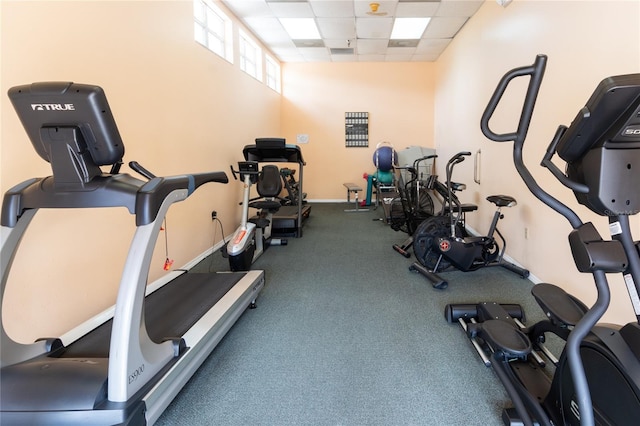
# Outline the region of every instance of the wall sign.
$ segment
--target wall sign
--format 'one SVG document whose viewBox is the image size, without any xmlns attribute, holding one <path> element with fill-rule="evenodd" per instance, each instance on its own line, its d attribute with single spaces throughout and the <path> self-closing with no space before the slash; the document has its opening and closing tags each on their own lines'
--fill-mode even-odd
<svg viewBox="0 0 640 426">
<path fill-rule="evenodd" d="M 345 112 L 345 147 L 368 147 L 368 143 L 369 139 L 368 134 L 368 112 Z"/>
</svg>

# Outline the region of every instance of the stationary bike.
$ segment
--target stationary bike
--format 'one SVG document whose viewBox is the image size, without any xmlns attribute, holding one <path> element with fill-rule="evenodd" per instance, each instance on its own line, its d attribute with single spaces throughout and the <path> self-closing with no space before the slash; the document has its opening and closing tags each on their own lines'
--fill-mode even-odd
<svg viewBox="0 0 640 426">
<path fill-rule="evenodd" d="M 234 179 L 240 178 L 244 183 L 241 224 L 230 239 L 226 247 L 226 253 L 232 271 L 248 271 L 251 265 L 264 251 L 268 247 L 272 245 L 286 245 L 288 240 L 271 238 L 271 225 L 273 213 L 277 212 L 282 205 L 279 196 L 282 189 L 282 182 L 278 168 L 274 165 L 265 165 L 259 171 L 259 163 L 255 161 L 239 161 L 237 170 L 231 169 Z M 259 197 L 251 199 L 250 195 L 251 187 L 255 183 Z M 260 209 L 257 217 L 249 218 L 249 208 Z"/>
<path fill-rule="evenodd" d="M 405 216 L 405 228 L 409 236 L 402 244 L 394 244 L 393 249 L 405 257 L 410 258 L 410 249 L 413 245 L 414 235 L 420 224 L 434 216 L 450 216 L 454 205 L 453 210 L 457 216 L 456 235 L 460 237 L 467 236 L 464 224 L 465 214 L 477 210 L 477 205 L 473 204 L 461 203 L 457 197 L 456 193 L 467 189 L 465 184 L 448 180 L 449 185 L 440 181 L 437 175 L 433 174 L 422 180 L 418 177 L 419 163 L 437 158 L 437 155 L 430 155 L 415 160 L 412 167 L 405 168 L 411 177 L 400 194 Z M 461 156 L 470 155 L 470 153 L 465 152 L 454 155 L 447 164 L 458 161 Z M 435 211 L 434 201 L 430 193 L 434 195 L 441 206 L 440 211 Z"/>
<path fill-rule="evenodd" d="M 482 117 L 481 128 L 486 137 L 497 142 L 514 141 L 513 159 L 517 170 L 530 191 L 541 201 L 566 218 L 573 229 L 568 238 L 577 270 L 592 274 L 597 288 L 597 299 L 591 309 L 553 284 L 537 284 L 531 292 L 548 318 L 529 327 L 522 324 L 524 313 L 519 305 L 490 302 L 446 305 L 445 316 L 450 323 L 458 321 L 487 365 L 491 365 L 515 406 L 502 412 L 505 425 L 637 425 L 640 418 L 640 243 L 633 240 L 628 217 L 640 212 L 637 184 L 640 178 L 640 74 L 610 77 L 602 81 L 569 128 L 560 125 L 541 163 L 563 184 L 571 189 L 579 202 L 597 214 L 608 217 L 612 239 L 604 240 L 591 222 L 584 223 L 574 211 L 540 187 L 523 162 L 522 150 L 546 64 L 547 57 L 539 54 L 533 65 L 510 70 L 500 81 Z M 489 128 L 489 121 L 511 80 L 523 76 L 530 78 L 517 132 L 497 135 Z M 597 323 L 607 310 L 611 293 L 605 273 L 622 273 L 637 320 L 623 326 Z M 552 333 L 567 341 L 559 360 L 544 346 L 546 333 Z M 566 175 L 551 161 L 556 152 L 566 164 Z M 545 371 L 546 362 L 554 364 L 555 370 Z"/>
<path fill-rule="evenodd" d="M 454 188 L 451 180 L 455 164 L 461 163 L 471 152 L 462 152 L 453 156 L 446 165 L 446 182 L 448 198 L 451 202 L 445 207 L 450 210 L 445 214 L 429 218 L 419 225 L 413 236 L 413 246 L 415 255 L 418 262 L 414 262 L 409 269 L 423 275 L 431 282 L 434 288 L 443 289 L 448 286 L 448 282 L 438 275 L 439 271 L 444 271 L 452 267 L 464 272 L 473 271 L 483 267 L 501 266 L 525 278 L 529 276 L 529 271 L 505 260 L 503 256 L 506 249 L 506 241 L 496 226 L 498 221 L 504 217 L 500 210 L 504 207 L 511 207 L 517 204 L 516 200 L 512 197 L 507 195 L 492 195 L 486 198 L 490 202 L 495 204 L 497 208 L 486 236 L 468 236 L 464 228 L 464 209 L 457 197 L 453 196 Z M 502 250 L 495 238 L 496 233 L 502 242 Z"/>
</svg>

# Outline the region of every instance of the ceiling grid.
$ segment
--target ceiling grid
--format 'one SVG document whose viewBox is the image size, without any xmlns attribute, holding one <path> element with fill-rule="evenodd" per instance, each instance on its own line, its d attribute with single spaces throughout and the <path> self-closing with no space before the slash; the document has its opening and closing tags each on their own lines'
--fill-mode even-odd
<svg viewBox="0 0 640 426">
<path fill-rule="evenodd" d="M 482 6 L 483 0 L 382 0 L 378 1 L 362 0 L 221 0 L 272 52 L 281 62 L 415 61 L 430 62 L 436 60 L 467 21 Z M 413 39 L 394 40 L 390 37 L 396 18 L 431 18 L 423 34 Z M 293 39 L 285 29 L 280 19 L 311 18 L 320 32 L 320 39 Z"/>
</svg>

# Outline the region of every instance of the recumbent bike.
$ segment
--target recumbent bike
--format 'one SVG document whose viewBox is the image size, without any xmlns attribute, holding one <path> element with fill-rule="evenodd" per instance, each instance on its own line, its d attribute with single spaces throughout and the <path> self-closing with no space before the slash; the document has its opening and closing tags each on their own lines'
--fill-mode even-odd
<svg viewBox="0 0 640 426">
<path fill-rule="evenodd" d="M 580 272 L 592 274 L 597 288 L 597 300 L 590 308 L 555 285 L 543 283 L 533 286 L 532 294 L 548 318 L 528 327 L 523 324 L 524 312 L 519 305 L 489 302 L 446 305 L 445 319 L 460 324 L 487 365 L 491 365 L 515 406 L 502 412 L 505 425 L 636 425 L 640 418 L 640 245 L 632 236 L 628 216 L 640 213 L 640 198 L 637 187 L 640 177 L 640 74 L 616 76 L 603 80 L 569 127 L 560 125 L 541 162 L 561 183 L 572 190 L 578 202 L 597 214 L 608 218 L 612 239 L 604 240 L 591 222 L 584 223 L 574 211 L 540 187 L 523 162 L 523 146 L 546 65 L 547 56 L 539 55 L 533 65 L 510 70 L 500 81 L 482 117 L 481 128 L 486 137 L 497 142 L 514 141 L 513 158 L 518 172 L 530 191 L 545 204 L 566 218 L 573 229 L 569 235 L 569 241 L 576 267 Z M 510 81 L 521 76 L 531 76 L 517 130 L 513 133 L 495 134 L 488 123 Z M 637 321 L 622 326 L 597 324 L 609 306 L 610 292 L 606 273 L 622 273 L 637 317 Z M 566 343 L 559 359 L 544 345 L 546 332 L 557 336 Z M 552 158 L 556 153 L 566 164 L 566 174 L 553 164 Z M 556 370 L 546 371 L 546 362 L 551 362 Z"/>
<path fill-rule="evenodd" d="M 240 179 L 243 183 L 243 194 L 241 223 L 225 247 L 225 255 L 229 258 L 230 270 L 235 271 L 246 271 L 250 269 L 252 263 L 270 246 L 287 245 L 288 239 L 272 238 L 271 233 L 273 216 L 280 208 L 284 199 L 279 196 L 282 189 L 281 173 L 276 165 L 264 165 L 260 171 L 258 161 L 239 161 L 237 171 L 231 165 L 231 171 L 234 179 Z M 259 197 L 250 198 L 251 188 L 255 184 Z M 258 214 L 254 217 L 249 217 L 249 208 L 258 209 Z"/>
</svg>

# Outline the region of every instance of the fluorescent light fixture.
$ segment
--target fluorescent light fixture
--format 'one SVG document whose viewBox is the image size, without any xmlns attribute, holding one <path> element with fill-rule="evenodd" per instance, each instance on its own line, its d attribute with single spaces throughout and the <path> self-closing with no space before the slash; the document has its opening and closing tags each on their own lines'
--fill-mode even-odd
<svg viewBox="0 0 640 426">
<path fill-rule="evenodd" d="M 430 21 L 431 18 L 427 17 L 421 18 L 409 17 L 411 18 L 396 18 L 393 27 L 390 39 L 420 39 Z"/>
<path fill-rule="evenodd" d="M 308 40 L 313 39 L 321 39 L 320 34 L 314 19 L 312 18 L 281 18 L 279 19 L 285 30 L 289 34 L 292 39 L 304 39 Z"/>
</svg>

